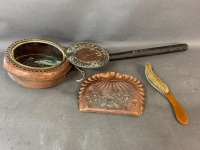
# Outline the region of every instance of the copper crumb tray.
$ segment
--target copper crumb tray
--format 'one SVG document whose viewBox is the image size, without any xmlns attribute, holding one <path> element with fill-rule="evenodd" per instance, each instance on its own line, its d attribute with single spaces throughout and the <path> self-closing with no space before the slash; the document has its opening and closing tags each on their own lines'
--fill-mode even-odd
<svg viewBox="0 0 200 150">
<path fill-rule="evenodd" d="M 108 73 L 103 73 L 94 75 L 85 80 L 80 89 L 79 94 L 79 110 L 85 112 L 109 113 L 115 114 L 119 114 L 130 115 L 139 116 L 143 113 L 145 102 L 145 93 L 144 88 L 140 81 L 134 77 L 128 75 L 115 72 L 106 72 Z"/>
</svg>

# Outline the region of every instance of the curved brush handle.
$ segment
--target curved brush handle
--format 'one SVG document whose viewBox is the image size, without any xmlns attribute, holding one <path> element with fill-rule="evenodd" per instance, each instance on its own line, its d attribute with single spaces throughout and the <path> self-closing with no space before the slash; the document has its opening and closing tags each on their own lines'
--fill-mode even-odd
<svg viewBox="0 0 200 150">
<path fill-rule="evenodd" d="M 110 55 L 110 59 L 108 60 L 115 60 L 131 58 L 138 57 L 154 55 L 167 53 L 178 52 L 184 51 L 188 49 L 188 45 L 186 44 L 172 44 L 174 45 L 163 46 L 150 48 L 135 50 L 123 52 L 108 54 Z"/>
<path fill-rule="evenodd" d="M 175 114 L 178 121 L 181 123 L 186 125 L 188 122 L 188 117 L 186 112 L 178 102 L 175 98 L 171 92 L 164 94 L 168 99 L 171 103 L 174 109 Z"/>
<path fill-rule="evenodd" d="M 152 67 L 150 63 L 146 63 L 145 68 L 145 74 L 147 79 L 151 85 L 165 96 L 171 103 L 174 109 L 175 115 L 178 121 L 183 124 L 187 124 L 188 122 L 188 118 L 187 114 L 180 104 L 177 101 L 173 95 L 170 91 L 166 84 L 156 75 L 152 69 Z"/>
</svg>

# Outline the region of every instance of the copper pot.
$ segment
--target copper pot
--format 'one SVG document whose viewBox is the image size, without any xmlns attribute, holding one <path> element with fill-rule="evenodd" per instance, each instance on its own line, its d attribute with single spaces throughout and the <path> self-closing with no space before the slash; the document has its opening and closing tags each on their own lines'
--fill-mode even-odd
<svg viewBox="0 0 200 150">
<path fill-rule="evenodd" d="M 58 84 L 65 77 L 66 73 L 70 70 L 71 66 L 69 62 L 66 57 L 65 50 L 62 46 L 56 43 L 47 40 L 37 39 L 24 39 L 26 40 L 21 40 L 16 42 L 9 46 L 5 54 L 3 67 L 7 70 L 10 77 L 12 79 L 22 86 L 32 88 L 44 88 L 51 87 Z"/>
</svg>

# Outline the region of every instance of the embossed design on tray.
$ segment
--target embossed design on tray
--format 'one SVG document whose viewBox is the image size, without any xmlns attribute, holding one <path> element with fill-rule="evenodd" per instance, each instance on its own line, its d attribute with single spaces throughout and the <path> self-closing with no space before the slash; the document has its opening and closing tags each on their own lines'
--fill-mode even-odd
<svg viewBox="0 0 200 150">
<path fill-rule="evenodd" d="M 145 102 L 144 97 L 145 97 L 144 88 L 140 81 L 137 79 L 131 76 L 114 72 L 109 72 L 107 73 L 103 73 L 94 75 L 86 80 L 82 85 L 79 92 L 79 107 L 80 111 L 99 112 L 104 113 L 108 113 L 123 114 L 140 116 L 142 113 L 144 109 Z"/>
</svg>

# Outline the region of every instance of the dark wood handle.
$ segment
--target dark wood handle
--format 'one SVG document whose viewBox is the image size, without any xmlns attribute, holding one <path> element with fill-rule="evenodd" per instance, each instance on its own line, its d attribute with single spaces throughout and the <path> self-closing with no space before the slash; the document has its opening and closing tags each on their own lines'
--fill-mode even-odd
<svg viewBox="0 0 200 150">
<path fill-rule="evenodd" d="M 170 45 L 158 47 L 149 48 L 136 50 L 129 51 L 116 53 L 108 54 L 110 55 L 110 59 L 108 60 L 115 60 L 131 58 L 137 57 L 148 56 L 162 54 L 166 53 L 179 52 L 184 51 L 188 49 L 188 45 L 184 43 L 185 44 L 180 44 Z"/>
</svg>

